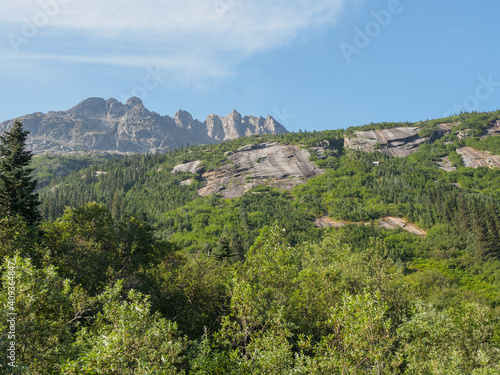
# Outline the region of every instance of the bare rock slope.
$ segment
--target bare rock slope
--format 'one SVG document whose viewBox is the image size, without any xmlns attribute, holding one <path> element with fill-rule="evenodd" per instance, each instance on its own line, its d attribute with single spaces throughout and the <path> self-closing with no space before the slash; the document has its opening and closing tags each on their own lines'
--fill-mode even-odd
<svg viewBox="0 0 500 375">
<path fill-rule="evenodd" d="M 394 230 L 401 229 L 405 230 L 411 233 L 421 236 L 426 236 L 428 232 L 411 223 L 402 218 L 392 217 L 385 217 L 378 220 L 377 225 L 386 229 Z M 373 223 L 367 222 L 358 222 L 336 221 L 327 216 L 322 216 L 324 217 L 319 218 L 314 221 L 314 225 L 319 228 L 329 228 L 327 227 L 339 228 L 346 225 L 370 225 Z"/>
<path fill-rule="evenodd" d="M 286 129 L 270 116 L 266 118 L 250 116 L 243 117 L 235 111 L 225 117 L 210 115 L 204 123 L 194 119 L 188 112 L 181 110 L 172 118 L 168 116 L 162 116 L 145 108 L 141 100 L 135 97 L 123 104 L 114 99 L 90 98 L 66 111 L 50 112 L 46 114 L 36 113 L 19 118 L 30 133 L 28 144 L 36 154 L 49 153 L 63 154 L 76 151 L 103 151 L 121 153 L 135 153 L 160 152 L 186 145 L 209 144 L 256 134 L 276 134 L 287 133 Z M 7 130 L 13 125 L 14 119 L 0 123 L 0 132 Z"/>
<path fill-rule="evenodd" d="M 367 152 L 377 151 L 395 157 L 405 157 L 419 150 L 420 145 L 424 142 L 433 139 L 419 136 L 420 127 L 400 127 L 391 129 L 364 131 L 358 131 L 354 133 L 354 137 L 345 137 L 344 144 L 346 148 L 354 149 Z M 466 167 L 478 168 L 479 167 L 500 168 L 500 156 L 494 155 L 469 147 L 463 147 L 456 150 L 461 157 Z M 448 172 L 452 172 L 456 169 L 448 158 L 443 158 L 437 163 L 440 168 Z M 500 121 L 485 130 L 485 134 L 482 139 L 488 136 L 500 136 Z M 453 124 L 437 124 L 438 129 L 436 133 L 438 137 L 451 132 Z M 464 135 L 467 131 L 458 131 L 455 133 L 460 138 L 467 137 Z"/>
<path fill-rule="evenodd" d="M 427 138 L 420 138 L 418 134 L 421 129 L 418 127 L 400 127 L 398 128 L 355 132 L 355 137 L 349 138 L 345 138 L 345 147 L 348 148 L 369 152 L 377 150 L 385 154 L 396 157 L 405 157 L 418 150 L 418 146 L 427 140 Z"/>
<path fill-rule="evenodd" d="M 317 167 L 313 162 L 309 161 L 310 152 L 295 145 L 282 145 L 276 142 L 254 144 L 242 147 L 236 152 L 228 156 L 226 165 L 204 173 L 200 176 L 205 182 L 205 186 L 197 192 L 202 196 L 206 196 L 212 193 L 219 193 L 225 198 L 237 198 L 253 187 L 263 184 L 289 190 L 295 186 L 304 183 L 311 178 L 323 174 L 323 170 Z M 174 171 L 192 171 L 192 165 L 200 165 L 192 162 L 174 167 Z"/>
<path fill-rule="evenodd" d="M 465 167 L 471 167 L 476 168 L 480 167 L 499 168 L 500 166 L 500 156 L 496 155 L 492 155 L 488 152 L 484 152 L 470 147 L 464 147 L 456 150 L 458 154 L 462 156 L 462 158 Z"/>
</svg>

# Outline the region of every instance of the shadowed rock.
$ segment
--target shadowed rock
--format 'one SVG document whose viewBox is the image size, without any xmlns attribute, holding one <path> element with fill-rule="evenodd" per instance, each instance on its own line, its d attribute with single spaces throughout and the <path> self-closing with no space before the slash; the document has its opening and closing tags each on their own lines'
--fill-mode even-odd
<svg viewBox="0 0 500 375">
<path fill-rule="evenodd" d="M 490 135 L 495 136 L 499 136 L 500 134 L 500 120 L 497 120 L 492 126 L 488 127 L 485 131 L 485 135 L 484 135 L 479 138 L 483 139 Z"/>
<path fill-rule="evenodd" d="M 396 157 L 405 157 L 418 150 L 419 145 L 426 141 L 428 138 L 420 138 L 418 134 L 421 128 L 417 127 L 400 127 L 398 128 L 355 132 L 356 137 L 345 139 L 345 147 L 347 148 L 370 152 L 377 150 L 385 154 Z"/>
</svg>

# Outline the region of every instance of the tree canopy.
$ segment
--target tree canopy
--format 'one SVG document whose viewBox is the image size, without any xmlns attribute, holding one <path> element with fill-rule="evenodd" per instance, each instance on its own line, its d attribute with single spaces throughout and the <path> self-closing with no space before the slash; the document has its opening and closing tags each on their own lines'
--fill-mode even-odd
<svg viewBox="0 0 500 375">
<path fill-rule="evenodd" d="M 12 128 L 0 136 L 0 215 L 10 217 L 18 215 L 30 225 L 36 225 L 39 221 L 41 217 L 38 211 L 38 195 L 34 192 L 37 186 L 37 182 L 31 175 L 33 169 L 29 168 L 30 163 L 33 156 L 31 152 L 26 149 L 26 142 L 29 132 L 23 130 L 22 122 L 16 121 Z"/>
</svg>

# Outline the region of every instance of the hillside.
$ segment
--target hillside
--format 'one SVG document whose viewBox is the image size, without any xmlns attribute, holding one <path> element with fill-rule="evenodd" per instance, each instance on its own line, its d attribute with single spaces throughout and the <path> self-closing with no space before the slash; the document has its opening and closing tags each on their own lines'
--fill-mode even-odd
<svg viewBox="0 0 500 375">
<path fill-rule="evenodd" d="M 4 256 L 20 252 L 31 259 L 12 258 L 23 281 L 19 299 L 31 302 L 19 308 L 21 326 L 30 350 L 21 355 L 42 373 L 103 373 L 116 364 L 119 372 L 139 373 L 143 362 L 169 373 L 244 374 L 273 373 L 496 374 L 500 364 L 500 169 L 494 161 L 500 153 L 499 112 L 469 114 L 417 123 L 372 124 L 346 130 L 254 135 L 218 143 L 180 148 L 163 153 L 113 156 L 103 154 L 48 155 L 35 157 L 36 173 L 44 178 L 38 191 L 45 220 L 36 236 L 15 219 L 0 221 L 0 248 Z M 42 351 L 35 343 L 56 340 L 55 351 Z"/>
<path fill-rule="evenodd" d="M 287 133 L 286 129 L 270 116 L 266 118 L 250 116 L 242 117 L 236 110 L 224 117 L 210 114 L 204 122 L 193 119 L 188 112 L 181 110 L 172 118 L 168 116 L 162 116 L 145 108 L 140 98 L 133 97 L 123 104 L 114 99 L 90 98 L 85 100 L 67 111 L 50 112 L 46 114 L 36 113 L 20 117 L 18 120 L 22 121 L 26 130 L 30 131 L 29 144 L 33 152 L 40 154 L 67 154 L 77 151 L 99 151 L 111 153 L 131 153 L 162 152 L 187 145 L 210 144 L 256 134 L 278 134 Z M 9 120 L 0 124 L 0 132 L 9 129 L 16 120 Z"/>
<path fill-rule="evenodd" d="M 392 157 L 382 149 L 359 151 L 343 147 L 346 137 L 343 130 L 279 135 L 259 135 L 213 145 L 195 146 L 158 155 L 130 156 L 99 163 L 73 172 L 66 178 L 56 177 L 40 192 L 43 214 L 49 218 L 59 217 L 66 206 L 77 207 L 91 201 L 104 202 L 118 219 L 127 214 L 145 214 L 153 222 L 161 236 L 177 244 L 188 253 L 210 252 L 219 246 L 220 241 L 237 235 L 244 253 L 248 250 L 263 226 L 277 223 L 286 229 L 286 237 L 293 245 L 302 241 L 318 241 L 327 228 L 359 226 L 362 222 L 366 232 L 374 225 L 377 235 L 392 236 L 384 228 L 395 230 L 400 238 L 392 246 L 394 259 L 410 260 L 418 254 L 413 248 L 423 246 L 439 249 L 452 232 L 455 239 L 452 250 L 476 256 L 480 259 L 500 253 L 499 242 L 482 242 L 499 235 L 492 229 L 499 221 L 497 207 L 500 194 L 500 169 L 479 168 L 477 172 L 465 166 L 459 151 L 470 144 L 485 151 L 498 152 L 500 140 L 491 130 L 497 114 L 464 114 L 461 119 L 450 119 L 455 125 L 442 132 L 442 120 L 416 124 L 371 125 L 358 129 L 348 129 L 347 134 L 385 133 L 380 127 L 408 129 L 412 142 L 421 138 L 414 150 L 403 157 Z M 474 122 L 480 125 L 468 131 L 484 131 L 486 136 L 459 138 L 460 122 L 469 127 Z M 439 165 L 447 157 L 455 166 L 447 172 Z M 478 224 L 485 227 L 486 232 L 463 231 Z M 414 233 L 427 233 L 426 239 L 406 236 L 407 231 Z M 500 295 L 495 294 L 494 300 L 500 301 Z"/>
</svg>

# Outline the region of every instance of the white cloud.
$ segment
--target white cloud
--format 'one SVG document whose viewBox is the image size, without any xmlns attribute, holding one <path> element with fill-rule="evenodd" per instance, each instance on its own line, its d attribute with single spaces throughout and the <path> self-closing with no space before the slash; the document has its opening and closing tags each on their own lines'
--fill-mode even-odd
<svg viewBox="0 0 500 375">
<path fill-rule="evenodd" d="M 316 28 L 328 27 L 334 23 L 346 0 L 140 0 L 15 0 L 8 0 L 9 4 L 3 6 L 0 15 L 0 23 L 9 22 L 9 31 L 23 37 L 23 26 L 27 21 L 33 21 L 43 13 L 49 13 L 48 23 L 36 37 L 42 39 L 49 48 L 43 52 L 31 50 L 28 43 L 16 58 L 51 58 L 120 65 L 141 65 L 146 56 L 153 54 L 161 63 L 189 70 L 203 62 L 208 64 L 207 74 L 224 75 L 220 70 L 229 69 L 232 63 L 253 53 L 282 46 L 292 41 L 300 34 Z M 72 46 L 71 53 L 60 46 L 67 44 L 67 35 L 78 36 L 78 45 Z"/>
</svg>

